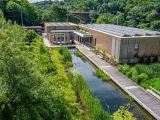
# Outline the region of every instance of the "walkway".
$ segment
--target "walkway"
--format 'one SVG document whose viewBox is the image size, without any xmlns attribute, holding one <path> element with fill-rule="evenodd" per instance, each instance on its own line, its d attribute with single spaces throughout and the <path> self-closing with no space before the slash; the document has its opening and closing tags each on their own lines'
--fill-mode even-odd
<svg viewBox="0 0 160 120">
<path fill-rule="evenodd" d="M 128 78 L 124 75 L 119 72 L 113 67 L 109 64 L 104 61 L 92 52 L 85 47 L 84 47 L 81 45 L 76 45 L 76 48 L 80 51 L 91 61 L 98 67 L 102 70 L 118 85 L 133 98 L 145 109 L 153 116 L 158 120 L 160 120 L 160 101 L 151 95 L 142 88 L 133 82 Z"/>
</svg>

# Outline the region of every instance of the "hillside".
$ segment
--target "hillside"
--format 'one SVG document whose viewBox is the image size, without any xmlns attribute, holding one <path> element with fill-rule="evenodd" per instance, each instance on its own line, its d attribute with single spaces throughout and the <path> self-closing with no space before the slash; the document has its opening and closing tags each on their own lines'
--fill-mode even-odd
<svg viewBox="0 0 160 120">
<path fill-rule="evenodd" d="M 44 8 L 48 10 L 49 8 L 52 9 L 54 5 L 55 6 L 60 6 L 67 11 L 87 11 L 91 12 L 90 17 L 90 23 L 106 23 L 117 24 L 116 17 L 117 15 L 118 17 L 118 24 L 120 25 L 136 27 L 144 29 L 160 30 L 160 19 L 159 15 L 160 9 L 160 2 L 159 2 L 155 0 L 116 0 L 78 0 L 79 1 L 71 0 L 64 0 L 64 2 L 60 2 L 56 1 L 52 3 L 52 5 L 46 2 L 42 2 L 34 3 L 35 6 L 40 9 L 44 9 Z"/>
</svg>

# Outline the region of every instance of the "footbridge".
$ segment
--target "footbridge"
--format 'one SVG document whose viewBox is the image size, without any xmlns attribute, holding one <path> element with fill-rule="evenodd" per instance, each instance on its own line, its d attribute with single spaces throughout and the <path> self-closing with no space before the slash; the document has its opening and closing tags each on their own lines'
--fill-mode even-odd
<svg viewBox="0 0 160 120">
<path fill-rule="evenodd" d="M 85 22 L 83 23 L 85 23 L 90 20 L 89 19 L 90 12 L 69 12 L 71 13 L 79 18 L 83 21 Z"/>
</svg>

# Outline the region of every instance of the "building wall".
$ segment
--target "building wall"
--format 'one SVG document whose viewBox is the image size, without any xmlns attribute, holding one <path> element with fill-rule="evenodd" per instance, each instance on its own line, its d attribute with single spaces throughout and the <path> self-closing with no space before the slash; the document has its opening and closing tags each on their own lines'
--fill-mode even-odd
<svg viewBox="0 0 160 120">
<path fill-rule="evenodd" d="M 135 38 L 122 38 L 121 47 L 120 58 L 123 59 L 130 59 L 135 58 L 134 55 L 135 44 L 138 44 L 139 48 L 138 46 L 138 51 L 137 58 L 143 57 L 147 57 L 149 56 L 153 57 L 157 55 L 158 56 L 160 56 L 160 37 L 139 37 Z"/>
<path fill-rule="evenodd" d="M 46 23 L 44 23 L 45 32 L 47 35 L 47 37 L 50 41 L 50 31 L 53 30 L 74 30 L 78 29 L 78 25 L 74 24 L 70 26 L 50 26 Z"/>
<path fill-rule="evenodd" d="M 93 35 L 93 39 L 91 43 L 94 47 L 95 45 L 100 48 L 100 49 L 105 51 L 106 53 L 111 55 L 111 51 L 112 41 L 112 37 L 114 36 L 108 35 L 106 34 L 98 31 L 87 28 L 80 26 L 78 27 L 81 29 L 86 30 L 89 34 Z"/>
<path fill-rule="evenodd" d="M 80 26 L 79 28 L 87 31 L 91 34 L 93 35 L 92 45 L 96 45 L 98 47 L 102 50 L 105 50 L 106 53 L 114 57 L 117 61 L 121 60 L 125 60 L 128 61 L 131 59 L 137 60 L 138 59 L 141 57 L 146 57 L 150 56 L 153 57 L 157 55 L 158 56 L 160 56 L 160 37 L 158 36 L 149 36 L 145 37 L 139 36 L 122 38 L 117 36 L 112 35 L 101 32 Z M 135 46 L 137 43 L 138 47 L 137 55 L 134 53 L 136 53 Z"/>
</svg>

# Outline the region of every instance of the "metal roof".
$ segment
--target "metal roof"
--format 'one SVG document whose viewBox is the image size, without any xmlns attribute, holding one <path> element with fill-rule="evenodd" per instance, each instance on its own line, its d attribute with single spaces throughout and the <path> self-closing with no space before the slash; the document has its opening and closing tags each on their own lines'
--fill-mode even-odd
<svg viewBox="0 0 160 120">
<path fill-rule="evenodd" d="M 103 32 L 119 36 L 123 37 L 127 37 L 140 36 L 155 36 L 160 35 L 160 32 L 157 31 L 147 30 L 136 28 L 123 26 L 110 24 L 82 24 L 79 26 L 83 26 L 88 28 L 97 30 Z"/>
</svg>

